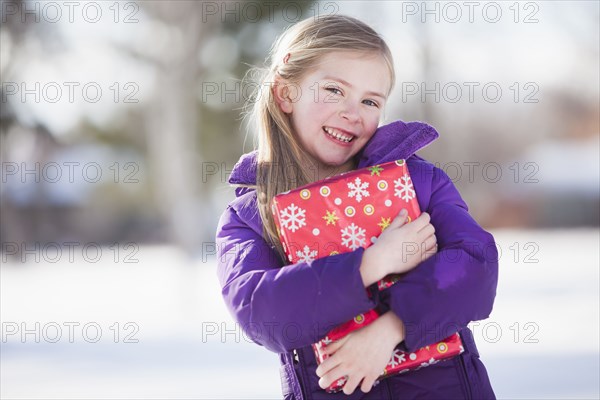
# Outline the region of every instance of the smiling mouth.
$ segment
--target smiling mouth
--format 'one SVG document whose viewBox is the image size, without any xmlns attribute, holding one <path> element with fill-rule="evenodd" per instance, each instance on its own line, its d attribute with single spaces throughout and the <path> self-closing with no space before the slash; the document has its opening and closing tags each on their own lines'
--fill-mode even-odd
<svg viewBox="0 0 600 400">
<path fill-rule="evenodd" d="M 346 143 L 350 143 L 354 138 L 354 136 L 344 133 L 334 128 L 333 128 L 325 126 L 322 128 L 325 133 L 331 137 L 341 142 Z"/>
</svg>

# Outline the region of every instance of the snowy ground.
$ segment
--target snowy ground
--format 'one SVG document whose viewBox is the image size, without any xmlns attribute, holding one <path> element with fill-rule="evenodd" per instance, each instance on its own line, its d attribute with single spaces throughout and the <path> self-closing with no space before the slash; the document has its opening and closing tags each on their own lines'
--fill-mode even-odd
<svg viewBox="0 0 600 400">
<path fill-rule="evenodd" d="M 65 253 L 54 263 L 51 249 L 36 262 L 34 254 L 28 255 L 24 263 L 17 263 L 3 256 L 0 272 L 2 337 L 0 363 L 0 398 L 84 399 L 99 398 L 280 398 L 277 356 L 247 341 L 228 314 L 221 300 L 213 259 L 189 261 L 175 249 L 167 247 L 141 247 L 133 257 L 138 263 L 124 262 L 129 251 L 104 248 L 97 262 L 85 261 L 80 248 L 75 248 L 73 261 Z M 599 398 L 599 230 L 521 231 L 493 231 L 501 251 L 501 275 L 494 312 L 489 319 L 473 326 L 477 343 L 499 398 Z"/>
</svg>

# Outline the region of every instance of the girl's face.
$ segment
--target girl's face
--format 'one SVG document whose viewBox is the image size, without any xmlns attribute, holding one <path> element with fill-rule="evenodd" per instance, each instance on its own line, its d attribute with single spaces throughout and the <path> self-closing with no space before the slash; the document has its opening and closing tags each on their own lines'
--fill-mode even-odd
<svg viewBox="0 0 600 400">
<path fill-rule="evenodd" d="M 357 154 L 372 136 L 377 128 L 391 82 L 387 66 L 382 56 L 355 52 L 344 52 L 338 51 L 327 54 L 297 85 L 287 85 L 287 100 L 277 97 L 282 111 L 290 115 L 292 126 L 302 146 L 317 162 L 318 178 L 321 179 L 333 171 L 342 172 L 354 169 L 353 156 Z M 286 90 L 280 86 L 278 90 Z"/>
</svg>

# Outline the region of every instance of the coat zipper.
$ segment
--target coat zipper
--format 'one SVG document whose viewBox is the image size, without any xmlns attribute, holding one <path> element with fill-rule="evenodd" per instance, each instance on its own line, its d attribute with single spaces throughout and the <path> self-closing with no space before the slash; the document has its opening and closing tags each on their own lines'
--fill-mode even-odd
<svg viewBox="0 0 600 400">
<path fill-rule="evenodd" d="M 380 380 L 380 385 L 384 383 L 386 384 L 388 396 L 389 396 L 388 399 L 393 400 L 393 395 L 390 382 L 389 383 L 389 379 L 383 379 L 384 382 L 381 382 Z"/>
<path fill-rule="evenodd" d="M 458 355 L 459 360 L 461 367 L 463 378 L 463 382 L 465 386 L 467 394 L 467 399 L 471 400 L 473 398 L 471 390 L 471 385 L 469 381 L 467 372 L 465 364 L 462 355 Z"/>
<path fill-rule="evenodd" d="M 298 364 L 298 381 L 303 399 L 306 400 L 309 398 L 307 393 L 308 388 L 305 388 L 305 382 L 307 382 L 303 365 L 303 361 L 300 357 L 300 353 L 297 349 L 293 349 L 293 362 Z"/>
</svg>

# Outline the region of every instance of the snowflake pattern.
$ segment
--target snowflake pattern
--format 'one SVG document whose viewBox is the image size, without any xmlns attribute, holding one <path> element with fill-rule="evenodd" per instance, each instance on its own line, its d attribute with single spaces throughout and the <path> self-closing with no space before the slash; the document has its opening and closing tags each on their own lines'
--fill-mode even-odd
<svg viewBox="0 0 600 400">
<path fill-rule="evenodd" d="M 291 232 L 295 232 L 297 230 L 301 227 L 306 225 L 305 216 L 306 210 L 303 209 L 297 206 L 292 202 L 290 205 L 280 212 L 281 225 L 285 228 L 289 229 Z"/>
<path fill-rule="evenodd" d="M 337 381 L 336 381 L 335 385 L 339 387 L 343 386 L 346 382 L 347 378 L 343 377 L 344 378 L 341 378 Z"/>
<path fill-rule="evenodd" d="M 303 251 L 297 251 L 296 254 L 297 257 L 299 262 L 312 262 L 316 257 L 319 251 L 315 250 L 311 250 L 308 246 L 309 245 L 305 245 L 303 249 Z"/>
<path fill-rule="evenodd" d="M 428 361 L 421 363 L 421 364 L 419 368 L 426 367 L 435 364 L 439 362 L 439 360 L 435 360 L 434 358 L 430 358 Z"/>
<path fill-rule="evenodd" d="M 399 179 L 395 180 L 394 179 L 395 191 L 394 195 L 406 201 L 407 203 L 415 197 L 415 191 L 414 191 L 410 176 L 406 174 Z"/>
<path fill-rule="evenodd" d="M 365 245 L 366 241 L 365 234 L 366 230 L 352 223 L 352 224 L 341 230 L 342 238 L 342 245 L 354 250 L 358 248 Z"/>
<path fill-rule="evenodd" d="M 392 173 L 385 167 L 377 166 L 369 167 L 368 172 L 348 177 L 344 180 L 332 181 L 331 186 L 314 187 L 318 189 L 308 201 L 301 195 L 300 191 L 294 191 L 294 197 L 282 198 L 273 211 L 279 221 L 278 227 L 282 242 L 288 243 L 286 254 L 296 261 L 311 262 L 324 255 L 344 253 L 374 243 L 380 233 L 385 231 L 394 219 L 389 210 L 392 204 L 399 202 L 409 209 L 408 205 L 416 201 L 416 189 L 406 168 L 396 169 L 406 164 L 397 162 Z M 423 347 L 422 352 L 410 353 L 394 349 L 385 369 L 379 379 L 432 365 L 438 362 L 430 352 L 436 350 L 436 345 Z M 322 363 L 327 357 L 325 349 L 333 343 L 332 336 L 326 336 L 314 345 L 318 363 Z M 332 393 L 340 390 L 349 379 L 339 376 L 330 386 L 327 391 Z M 325 241 L 334 243 L 338 246 L 334 252 L 330 249 L 324 252 L 318 248 L 314 241 Z M 378 281 L 378 288 L 385 289 L 396 281 L 389 278 Z M 454 342 L 449 342 L 448 355 L 459 350 L 452 347 Z M 369 222 L 363 221 L 363 216 L 373 216 Z M 352 214 L 345 213 L 346 209 L 352 209 Z M 355 326 L 361 321 L 354 321 Z"/>
<path fill-rule="evenodd" d="M 400 364 L 405 361 L 406 361 L 405 357 L 405 353 L 404 353 L 397 349 L 395 349 L 389 362 L 388 365 L 393 368 L 397 367 Z"/>
<path fill-rule="evenodd" d="M 350 182 L 346 183 L 349 189 L 348 196 L 349 198 L 355 197 L 356 201 L 360 203 L 364 197 L 370 196 L 370 193 L 366 190 L 369 186 L 369 182 L 363 182 L 358 176 L 354 181 L 354 183 Z"/>
</svg>

